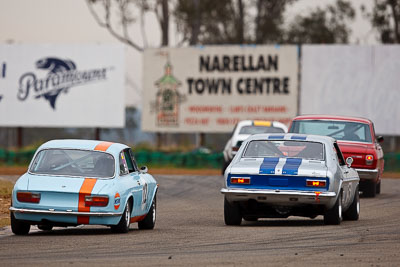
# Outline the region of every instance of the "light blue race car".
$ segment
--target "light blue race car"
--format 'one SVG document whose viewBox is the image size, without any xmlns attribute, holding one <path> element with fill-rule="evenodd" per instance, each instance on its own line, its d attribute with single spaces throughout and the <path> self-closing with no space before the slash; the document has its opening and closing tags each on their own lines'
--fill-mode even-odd
<svg viewBox="0 0 400 267">
<path fill-rule="evenodd" d="M 86 140 L 54 140 L 45 143 L 37 150 L 27 172 L 17 180 L 12 193 L 12 203 L 10 209 L 12 233 L 19 235 L 29 234 L 30 225 L 37 225 L 40 230 L 50 230 L 55 226 L 75 226 L 83 224 L 110 226 L 112 231 L 124 233 L 128 232 L 130 223 L 137 222 L 139 229 L 153 229 L 156 221 L 156 195 L 158 187 L 155 179 L 147 171 L 147 167 L 138 168 L 134 157 L 131 148 L 123 144 L 107 142 Z"/>
</svg>

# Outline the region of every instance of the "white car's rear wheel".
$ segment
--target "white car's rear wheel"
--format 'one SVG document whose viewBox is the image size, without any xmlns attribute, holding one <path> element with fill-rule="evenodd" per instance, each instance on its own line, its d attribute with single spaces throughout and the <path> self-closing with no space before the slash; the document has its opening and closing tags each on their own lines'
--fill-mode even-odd
<svg viewBox="0 0 400 267">
<path fill-rule="evenodd" d="M 224 198 L 224 216 L 225 224 L 228 225 L 240 225 L 242 220 L 242 216 L 241 214 L 240 207 L 237 203 L 231 202 L 233 203 L 228 202 L 226 198 Z"/>
<path fill-rule="evenodd" d="M 355 194 L 352 202 L 350 206 L 346 212 L 344 212 L 343 217 L 346 220 L 357 220 L 359 219 L 360 207 L 360 202 L 358 186 L 355 191 Z"/>
<path fill-rule="evenodd" d="M 338 225 L 341 223 L 342 219 L 342 192 L 340 192 L 340 193 L 335 204 L 331 209 L 327 210 L 324 216 L 324 223 L 327 225 Z"/>
</svg>

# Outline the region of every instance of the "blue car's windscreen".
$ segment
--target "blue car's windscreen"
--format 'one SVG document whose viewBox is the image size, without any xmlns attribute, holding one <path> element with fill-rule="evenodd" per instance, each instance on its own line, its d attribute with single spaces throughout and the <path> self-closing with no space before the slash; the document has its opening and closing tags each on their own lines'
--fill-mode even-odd
<svg viewBox="0 0 400 267">
<path fill-rule="evenodd" d="M 36 174 L 45 174 L 52 175 L 73 176 L 88 177 L 103 178 L 109 178 L 114 176 L 115 168 L 115 163 L 113 156 L 107 153 L 95 151 L 91 151 L 67 149 L 47 149 L 39 152 L 36 156 L 30 168 L 29 172 Z"/>
<path fill-rule="evenodd" d="M 283 140 L 254 140 L 249 143 L 242 157 L 248 158 L 251 157 L 270 157 L 281 158 L 285 157 L 296 158 L 311 159 L 324 161 L 324 147 L 322 143 L 305 141 Z"/>
</svg>

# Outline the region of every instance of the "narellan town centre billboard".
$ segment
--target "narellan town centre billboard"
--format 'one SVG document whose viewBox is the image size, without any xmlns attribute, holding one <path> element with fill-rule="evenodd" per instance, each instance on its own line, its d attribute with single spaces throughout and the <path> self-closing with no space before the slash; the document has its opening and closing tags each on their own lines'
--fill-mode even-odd
<svg viewBox="0 0 400 267">
<path fill-rule="evenodd" d="M 147 49 L 144 54 L 143 110 L 142 129 L 146 131 L 159 132 L 230 132 L 238 121 L 246 119 L 261 120 L 275 120 L 288 124 L 290 120 L 297 112 L 298 82 L 298 46 L 203 46 L 201 47 Z"/>
</svg>

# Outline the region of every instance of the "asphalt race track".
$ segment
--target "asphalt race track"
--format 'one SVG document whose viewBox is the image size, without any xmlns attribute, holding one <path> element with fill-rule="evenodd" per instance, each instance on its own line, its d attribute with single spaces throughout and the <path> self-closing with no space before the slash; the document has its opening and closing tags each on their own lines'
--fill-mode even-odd
<svg viewBox="0 0 400 267">
<path fill-rule="evenodd" d="M 224 265 L 301 266 L 305 265 L 364 266 L 400 266 L 400 179 L 384 179 L 382 185 L 382 194 L 373 199 L 361 197 L 361 209 L 360 220 L 355 222 L 344 221 L 340 226 L 324 226 L 321 215 L 315 219 L 295 217 L 281 220 L 269 219 L 256 222 L 244 222 L 240 227 L 229 227 L 224 225 L 223 216 L 223 196 L 218 192 L 223 185 L 222 176 L 155 176 L 159 184 L 157 224 L 155 230 L 139 231 L 136 224 L 131 224 L 131 231 L 127 234 L 112 234 L 108 227 L 88 226 L 76 228 L 57 228 L 49 233 L 33 229 L 28 236 L 14 236 L 9 227 L 0 230 L 0 266 L 23 265 L 99 265 L 103 266 L 116 265 L 130 266 L 157 265 Z"/>
</svg>

